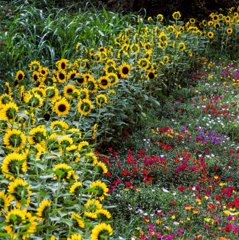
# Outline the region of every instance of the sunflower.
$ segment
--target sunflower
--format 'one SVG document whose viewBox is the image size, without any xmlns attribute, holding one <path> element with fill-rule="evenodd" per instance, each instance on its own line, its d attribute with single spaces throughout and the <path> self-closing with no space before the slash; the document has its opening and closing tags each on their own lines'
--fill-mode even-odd
<svg viewBox="0 0 239 240">
<path fill-rule="evenodd" d="M 93 151 L 90 152 L 85 154 L 84 159 L 87 163 L 91 163 L 95 164 L 99 161 L 97 161 L 97 157 Z M 82 147 L 81 148 L 82 150 Z"/>
<path fill-rule="evenodd" d="M 20 207 L 21 205 L 28 206 L 30 202 L 30 196 L 32 193 L 30 189 L 30 185 L 24 180 L 19 178 L 17 178 L 12 181 L 12 182 L 9 183 L 8 190 L 9 196 L 11 201 L 14 200 L 16 201 L 16 207 Z"/>
<path fill-rule="evenodd" d="M 77 85 L 79 86 L 83 86 L 87 84 L 87 80 L 86 75 L 79 73 L 77 73 L 74 78 Z"/>
<path fill-rule="evenodd" d="M 85 224 L 82 218 L 79 214 L 75 213 L 72 213 L 71 216 L 72 219 L 76 221 L 77 225 L 77 227 L 84 228 L 85 226 Z"/>
<path fill-rule="evenodd" d="M 108 169 L 104 163 L 100 161 L 97 161 L 95 164 L 95 169 L 97 172 L 101 172 L 105 174 L 108 172 Z"/>
<path fill-rule="evenodd" d="M 118 78 L 117 74 L 113 73 L 108 73 L 107 76 L 108 77 L 110 81 L 110 85 L 113 86 L 117 84 L 118 82 Z"/>
<path fill-rule="evenodd" d="M 98 86 L 97 82 L 93 79 L 89 79 L 87 82 L 87 89 L 90 91 L 88 92 L 95 93 L 98 91 Z"/>
<path fill-rule="evenodd" d="M 35 61 L 32 61 L 30 62 L 29 67 L 30 71 L 38 71 L 40 69 L 41 65 L 39 61 L 33 60 Z"/>
<path fill-rule="evenodd" d="M 109 88 L 111 86 L 110 82 L 110 78 L 109 80 L 108 76 L 103 76 L 98 79 L 98 83 L 100 88 L 105 89 Z"/>
<path fill-rule="evenodd" d="M 155 79 L 156 75 L 154 71 L 150 70 L 147 72 L 147 79 L 150 80 Z"/>
<path fill-rule="evenodd" d="M 75 143 L 79 143 L 77 142 L 81 141 L 82 135 L 81 131 L 79 130 L 81 129 L 75 128 L 71 128 L 65 133 L 68 134 L 73 138 Z"/>
<path fill-rule="evenodd" d="M 60 130 L 63 131 L 69 129 L 69 124 L 68 124 L 64 121 L 60 120 L 56 120 L 52 122 L 50 126 L 50 128 L 56 131 Z"/>
<path fill-rule="evenodd" d="M 78 112 L 82 115 L 86 116 L 90 114 L 91 110 L 93 109 L 93 105 L 91 101 L 88 99 L 82 99 L 84 100 L 80 100 L 77 105 Z"/>
<path fill-rule="evenodd" d="M 73 81 L 77 73 L 77 71 L 75 70 L 70 71 L 67 75 L 67 79 Z"/>
<path fill-rule="evenodd" d="M 148 69 L 150 65 L 150 61 L 146 58 L 142 58 L 138 60 L 138 67 L 142 69 L 147 70 Z"/>
<path fill-rule="evenodd" d="M 69 60 L 65 59 L 62 59 L 56 62 L 56 66 L 59 71 L 65 71 L 67 68 Z"/>
<path fill-rule="evenodd" d="M 2 192 L 0 192 L 0 216 L 6 212 L 7 212 L 10 205 L 10 201 L 8 195 L 7 195 Z"/>
<path fill-rule="evenodd" d="M 41 97 L 45 97 L 46 95 L 45 87 L 41 86 L 43 87 L 36 87 L 31 89 L 31 92 L 35 94 L 35 93 L 39 95 Z"/>
<path fill-rule="evenodd" d="M 38 71 L 34 71 L 32 74 L 32 78 L 33 82 L 38 82 L 36 81 L 40 80 L 40 73 Z"/>
<path fill-rule="evenodd" d="M 75 89 L 75 86 L 71 84 L 69 84 L 65 86 L 63 92 L 65 98 L 73 98 L 73 94 Z"/>
<path fill-rule="evenodd" d="M 92 184 L 90 186 L 90 192 L 92 192 L 92 194 L 95 198 L 100 200 L 101 201 L 107 196 L 108 190 L 109 190 L 104 182 L 97 180 L 99 181 L 92 182 Z"/>
<path fill-rule="evenodd" d="M 11 129 L 13 130 L 8 130 L 4 136 L 3 141 L 4 145 L 6 145 L 6 147 L 12 150 L 19 151 L 23 149 L 26 143 L 26 137 L 22 131 L 15 129 Z"/>
<path fill-rule="evenodd" d="M 81 141 L 78 146 L 78 150 L 81 151 L 83 151 L 88 150 L 89 146 L 89 143 L 86 141 Z"/>
<path fill-rule="evenodd" d="M 30 144 L 34 145 L 35 144 L 40 143 L 45 140 L 46 140 L 46 131 L 44 125 L 40 125 L 36 127 L 31 129 L 29 132 L 29 135 L 28 140 Z"/>
<path fill-rule="evenodd" d="M 25 101 L 28 105 L 29 106 L 33 108 L 40 108 L 42 107 L 44 102 L 42 97 L 38 94 L 37 93 L 33 93 L 27 92 L 29 93 L 25 94 L 24 99 L 24 103 Z"/>
<path fill-rule="evenodd" d="M 33 216 L 32 216 L 30 212 L 27 212 L 27 209 L 21 209 L 15 208 L 8 212 L 5 218 L 5 222 L 6 226 L 4 228 L 7 232 L 10 235 L 11 239 L 21 239 L 26 240 L 24 239 L 29 239 L 30 235 L 34 233 L 36 230 L 37 222 L 37 218 Z M 19 230 L 20 227 L 20 232 Z"/>
<path fill-rule="evenodd" d="M 69 237 L 67 237 L 67 240 L 82 240 L 82 236 L 79 234 L 73 234 Z"/>
<path fill-rule="evenodd" d="M 178 46 L 179 51 L 181 51 L 181 52 L 185 50 L 186 48 L 186 46 L 184 42 L 180 42 Z"/>
<path fill-rule="evenodd" d="M 40 67 L 39 72 L 40 72 L 40 76 L 43 77 L 44 77 L 48 76 L 50 71 L 49 70 L 48 68 L 44 67 Z"/>
<path fill-rule="evenodd" d="M 214 22 L 213 24 L 213 21 L 208 21 L 207 24 L 209 26 L 213 26 Z"/>
<path fill-rule="evenodd" d="M 95 99 L 96 103 L 99 107 L 101 107 L 107 103 L 108 101 L 108 99 L 106 95 L 104 94 L 100 94 L 98 95 L 97 95 Z"/>
<path fill-rule="evenodd" d="M 224 20 L 226 23 L 230 23 L 231 21 L 231 17 L 230 16 L 226 16 L 225 15 Z"/>
<path fill-rule="evenodd" d="M 103 220 L 108 219 L 110 219 L 112 217 L 109 211 L 105 209 L 102 208 L 102 209 L 97 210 L 96 213 L 98 219 L 103 218 Z"/>
<path fill-rule="evenodd" d="M 59 93 L 58 88 L 54 87 L 47 87 L 45 93 L 46 91 L 46 96 L 49 100 L 54 101 L 59 98 Z"/>
<path fill-rule="evenodd" d="M 60 72 L 57 72 L 57 81 L 60 83 L 65 83 L 67 79 L 67 77 L 66 72 L 62 71 L 58 71 Z"/>
<path fill-rule="evenodd" d="M 166 49 L 168 46 L 168 41 L 159 41 L 158 43 L 158 47 L 162 49 Z"/>
<path fill-rule="evenodd" d="M 196 23 L 196 19 L 194 18 L 190 18 L 189 20 L 190 24 L 195 24 Z"/>
<path fill-rule="evenodd" d="M 123 78 L 127 78 L 129 75 L 131 68 L 129 64 L 124 63 L 124 64 L 120 66 L 119 70 L 120 72 L 120 76 Z"/>
<path fill-rule="evenodd" d="M 43 218 L 48 218 L 49 216 L 49 209 L 51 205 L 51 201 L 47 199 L 44 199 L 39 205 L 39 206 L 36 210 L 36 214 L 41 221 L 45 219 Z"/>
<path fill-rule="evenodd" d="M 0 118 L 4 119 L 5 120 L 10 121 L 16 118 L 18 110 L 18 106 L 13 102 L 10 102 L 5 105 L 4 104 L 2 110 L 1 108 Z"/>
<path fill-rule="evenodd" d="M 22 81 L 25 77 L 25 73 L 21 70 L 19 70 L 16 74 L 15 78 L 18 82 Z"/>
<path fill-rule="evenodd" d="M 210 30 L 207 34 L 208 38 L 211 39 L 214 37 L 214 33 L 211 31 Z"/>
<path fill-rule="evenodd" d="M 88 99 L 89 97 L 89 90 L 86 88 L 81 88 L 83 89 L 79 89 L 77 93 L 78 94 L 78 98 L 82 100 L 83 99 Z"/>
<path fill-rule="evenodd" d="M 177 11 L 173 13 L 172 16 L 174 20 L 179 20 L 181 17 L 181 13 L 178 11 Z"/>
<path fill-rule="evenodd" d="M 163 57 L 163 61 L 159 62 L 163 65 L 166 64 L 169 62 L 169 55 L 168 57 L 167 55 Z"/>
<path fill-rule="evenodd" d="M 117 68 L 115 66 L 111 65 L 106 65 L 104 68 L 104 70 L 106 74 L 109 73 L 116 73 L 117 72 Z"/>
<path fill-rule="evenodd" d="M 132 44 L 131 46 L 130 44 L 130 49 L 131 53 L 132 53 L 136 54 L 140 52 L 140 46 L 137 44 Z"/>
<path fill-rule="evenodd" d="M 69 191 L 71 194 L 79 195 L 83 185 L 82 184 L 82 183 L 78 181 L 74 183 L 71 187 Z"/>
<path fill-rule="evenodd" d="M 4 159 L 2 163 L 2 167 L 1 167 L 3 175 L 8 179 L 13 180 L 20 174 L 21 176 L 26 172 L 27 168 L 26 155 L 24 154 L 19 154 L 14 152 L 7 155 Z"/>
<path fill-rule="evenodd" d="M 68 114 L 70 110 L 70 106 L 71 107 L 69 102 L 64 98 L 59 99 L 53 106 L 53 109 L 56 113 L 58 116 L 63 116 Z"/>
<path fill-rule="evenodd" d="M 12 93 L 12 89 L 9 82 L 5 82 L 5 85 L 7 88 L 5 92 L 7 94 L 11 94 Z"/>
<path fill-rule="evenodd" d="M 227 35 L 231 35 L 233 33 L 233 29 L 231 28 L 227 28 L 226 31 Z"/>
<path fill-rule="evenodd" d="M 162 14 L 158 14 L 156 17 L 156 18 L 158 22 L 162 22 L 164 20 L 164 16 Z"/>
<path fill-rule="evenodd" d="M 92 215 L 93 213 L 93 218 L 97 218 L 97 215 L 95 213 L 97 210 L 102 209 L 102 205 L 98 200 L 94 199 L 88 199 L 88 200 L 84 205 L 86 209 L 85 210 L 84 215 L 87 217 L 92 217 L 91 213 Z"/>
<path fill-rule="evenodd" d="M 60 179 L 64 181 L 70 180 L 71 179 L 76 180 L 78 178 L 71 166 L 68 165 L 64 163 L 59 164 L 55 165 L 54 170 L 54 178 L 55 180 Z"/>
<path fill-rule="evenodd" d="M 97 225 L 93 228 L 91 235 L 91 240 L 108 239 L 113 235 L 113 231 L 112 227 L 108 224 L 104 223 L 101 223 Z"/>
<path fill-rule="evenodd" d="M 73 139 L 71 137 L 64 135 L 66 136 L 63 136 L 58 139 L 58 144 L 61 146 L 59 147 L 64 147 L 64 148 L 68 147 L 73 144 Z"/>
</svg>

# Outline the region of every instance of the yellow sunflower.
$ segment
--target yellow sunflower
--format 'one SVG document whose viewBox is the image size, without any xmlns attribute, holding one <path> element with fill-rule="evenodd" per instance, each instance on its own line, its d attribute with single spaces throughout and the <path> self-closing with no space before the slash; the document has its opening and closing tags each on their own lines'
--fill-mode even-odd
<svg viewBox="0 0 239 240">
<path fill-rule="evenodd" d="M 89 97 L 89 90 L 86 88 L 82 88 L 77 91 L 78 98 L 82 100 L 83 99 L 88 99 Z"/>
<path fill-rule="evenodd" d="M 89 79 L 87 82 L 87 89 L 90 91 L 88 92 L 95 93 L 98 91 L 98 86 L 97 82 L 93 79 Z"/>
<path fill-rule="evenodd" d="M 6 212 L 7 212 L 10 206 L 10 203 L 9 196 L 3 192 L 0 192 L 0 216 Z"/>
<path fill-rule="evenodd" d="M 110 85 L 113 86 L 117 84 L 118 82 L 118 78 L 117 74 L 113 73 L 108 73 L 107 76 L 108 77 L 110 81 Z"/>
<path fill-rule="evenodd" d="M 71 216 L 72 219 L 76 221 L 77 225 L 77 227 L 84 228 L 85 226 L 85 224 L 82 217 L 78 214 L 76 213 L 72 213 Z"/>
<path fill-rule="evenodd" d="M 172 16 L 174 20 L 179 20 L 181 17 L 181 13 L 178 11 L 177 11 L 173 13 Z"/>
<path fill-rule="evenodd" d="M 18 110 L 18 106 L 13 102 L 8 102 L 10 103 L 5 104 L 1 110 L 0 117 L 1 118 L 5 120 L 10 121 L 16 118 Z"/>
<path fill-rule="evenodd" d="M 40 76 L 44 77 L 48 76 L 50 72 L 48 68 L 44 67 L 40 67 L 39 72 L 40 72 Z"/>
<path fill-rule="evenodd" d="M 83 187 L 82 183 L 77 181 L 77 182 L 74 183 L 71 187 L 69 191 L 71 194 L 79 195 L 79 194 L 82 189 L 82 185 Z"/>
<path fill-rule="evenodd" d="M 9 82 L 6 82 L 5 85 L 7 88 L 5 92 L 7 94 L 11 94 L 12 93 L 12 89 Z"/>
<path fill-rule="evenodd" d="M 31 61 L 29 67 L 30 71 L 38 71 L 40 69 L 41 65 L 39 61 L 33 60 L 35 61 Z"/>
<path fill-rule="evenodd" d="M 99 180 L 98 181 L 92 182 L 92 184 L 90 186 L 90 192 L 92 192 L 92 194 L 95 198 L 100 200 L 101 202 L 105 197 L 109 194 L 107 194 L 109 189 L 107 187 L 105 183 Z"/>
<path fill-rule="evenodd" d="M 32 74 L 32 79 L 34 83 L 38 81 L 39 79 L 40 81 L 41 76 L 40 78 L 40 73 L 38 71 L 34 71 Z"/>
<path fill-rule="evenodd" d="M 14 152 L 7 155 L 4 159 L 2 163 L 2 167 L 1 167 L 3 175 L 8 179 L 13 180 L 17 177 L 22 176 L 27 170 L 27 166 L 26 155 L 24 154 L 19 154 Z"/>
<path fill-rule="evenodd" d="M 16 74 L 16 75 L 15 79 L 19 82 L 23 80 L 25 77 L 25 73 L 21 70 L 19 70 Z"/>
<path fill-rule="evenodd" d="M 71 107 L 69 102 L 64 98 L 59 99 L 56 103 L 55 101 L 55 104 L 53 106 L 53 110 L 55 111 L 58 116 L 63 116 L 68 114 L 70 110 L 70 106 Z"/>
<path fill-rule="evenodd" d="M 57 72 L 57 81 L 60 83 L 65 83 L 67 79 L 67 77 L 66 72 L 62 71 L 58 71 L 60 72 Z"/>
<path fill-rule="evenodd" d="M 77 71 L 75 70 L 71 70 L 73 71 L 69 71 L 67 75 L 67 79 L 73 81 L 77 73 Z"/>
<path fill-rule="evenodd" d="M 6 224 L 4 228 L 7 232 L 10 235 L 11 239 L 21 239 L 26 240 L 24 239 L 29 239 L 32 233 L 33 234 L 36 230 L 37 222 L 37 218 L 33 216 L 30 212 L 27 212 L 27 209 L 21 209 L 15 208 L 10 211 L 7 214 L 5 218 L 5 224 Z M 20 232 L 19 230 L 19 225 L 21 228 Z"/>
<path fill-rule="evenodd" d="M 63 92 L 65 98 L 73 98 L 73 94 L 75 89 L 75 86 L 71 84 L 69 84 L 65 86 Z"/>
<path fill-rule="evenodd" d="M 41 142 L 46 140 L 46 136 L 47 132 L 46 133 L 45 126 L 43 125 L 39 125 L 39 126 L 32 128 L 29 132 L 28 140 L 30 144 L 35 145 L 33 144 L 41 143 Z"/>
<path fill-rule="evenodd" d="M 37 93 L 33 93 L 27 92 L 29 93 L 25 94 L 24 98 L 24 102 L 28 104 L 28 106 L 29 106 L 35 109 L 37 108 L 41 108 L 42 107 L 44 102 L 42 97 L 38 94 Z"/>
<path fill-rule="evenodd" d="M 18 151 L 22 150 L 25 146 L 26 142 L 26 135 L 25 137 L 24 133 L 17 129 L 11 129 L 13 130 L 8 130 L 4 136 L 3 141 L 4 145 L 6 145 L 6 147 L 12 150 Z"/>
<path fill-rule="evenodd" d="M 41 221 L 44 220 L 44 219 L 49 217 L 49 209 L 51 205 L 51 201 L 47 199 L 44 199 L 39 205 L 39 206 L 36 210 L 37 213 L 36 214 Z"/>
<path fill-rule="evenodd" d="M 87 76 L 83 74 L 79 73 L 77 73 L 74 78 L 77 85 L 79 86 L 83 86 L 87 84 Z"/>
<path fill-rule="evenodd" d="M 69 237 L 67 237 L 67 240 L 82 240 L 82 236 L 79 234 L 73 233 L 75 234 L 73 234 Z"/>
<path fill-rule="evenodd" d="M 129 64 L 124 63 L 124 64 L 119 67 L 120 76 L 123 78 L 125 78 L 125 79 L 129 76 L 131 68 Z"/>
<path fill-rule="evenodd" d="M 106 95 L 104 94 L 100 94 L 96 96 L 95 101 L 96 99 L 96 104 L 100 107 L 102 107 L 104 105 L 108 102 L 108 99 Z"/>
<path fill-rule="evenodd" d="M 231 28 L 227 28 L 226 31 L 227 35 L 231 35 L 233 33 L 233 29 Z"/>
<path fill-rule="evenodd" d="M 210 30 L 207 34 L 208 38 L 211 39 L 214 37 L 214 33 L 211 31 Z"/>
<path fill-rule="evenodd" d="M 95 170 L 98 172 L 106 174 L 108 171 L 108 169 L 104 163 L 100 161 L 97 161 L 95 164 Z"/>
<path fill-rule="evenodd" d="M 150 70 L 147 72 L 147 78 L 148 80 L 152 80 L 155 79 L 156 75 L 157 76 L 154 71 Z"/>
<path fill-rule="evenodd" d="M 102 208 L 102 209 L 97 210 L 96 213 L 98 219 L 102 219 L 101 218 L 109 220 L 107 219 L 110 219 L 112 217 L 109 211 L 105 209 Z"/>
<path fill-rule="evenodd" d="M 59 98 L 59 93 L 58 88 L 54 87 L 47 87 L 45 93 L 46 91 L 46 96 L 49 100 L 54 101 Z"/>
<path fill-rule="evenodd" d="M 30 196 L 32 193 L 30 189 L 30 185 L 24 180 L 19 178 L 17 178 L 12 181 L 12 182 L 9 183 L 8 190 L 9 196 L 11 201 L 15 200 L 16 202 L 16 207 L 20 208 L 20 206 L 28 206 L 30 202 Z"/>
<path fill-rule="evenodd" d="M 52 122 L 50 126 L 50 128 L 56 131 L 58 130 L 63 131 L 69 129 L 69 124 L 68 124 L 64 121 L 60 120 L 56 120 Z"/>
<path fill-rule="evenodd" d="M 54 179 L 57 180 L 57 179 L 65 181 L 72 179 L 75 180 L 78 178 L 71 166 L 68 165 L 64 163 L 59 164 L 55 165 L 54 170 Z"/>
<path fill-rule="evenodd" d="M 67 68 L 69 60 L 65 59 L 62 59 L 56 62 L 56 67 L 57 67 L 59 71 L 65 71 Z"/>
<path fill-rule="evenodd" d="M 79 101 L 77 105 L 78 112 L 82 115 L 86 116 L 90 114 L 90 113 L 93 108 L 93 106 L 92 102 L 88 99 L 83 99 Z"/>
<path fill-rule="evenodd" d="M 112 227 L 108 224 L 104 223 L 101 223 L 97 225 L 93 228 L 91 235 L 91 240 L 108 239 L 113 235 L 113 231 Z"/>
<path fill-rule="evenodd" d="M 178 46 L 179 51 L 181 51 L 181 52 L 185 50 L 186 48 L 186 46 L 184 42 L 180 42 Z"/>
</svg>

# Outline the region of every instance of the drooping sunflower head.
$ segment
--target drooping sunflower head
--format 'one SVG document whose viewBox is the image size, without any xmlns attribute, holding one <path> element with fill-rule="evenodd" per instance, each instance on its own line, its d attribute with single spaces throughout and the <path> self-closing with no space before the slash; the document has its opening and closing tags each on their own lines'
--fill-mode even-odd
<svg viewBox="0 0 239 240">
<path fill-rule="evenodd" d="M 29 67 L 30 71 L 38 71 L 40 69 L 41 65 L 39 61 L 33 60 L 35 61 L 31 61 Z"/>
<path fill-rule="evenodd" d="M 93 108 L 93 106 L 92 102 L 88 99 L 83 99 L 79 101 L 77 105 L 77 107 L 79 114 L 84 115 L 82 116 L 86 116 L 89 115 Z"/>
<path fill-rule="evenodd" d="M 41 142 L 46 140 L 46 135 L 47 133 L 45 129 L 44 125 L 39 125 L 41 126 L 38 126 L 34 128 L 33 128 L 29 131 L 29 135 L 28 139 L 29 143 L 33 145 L 34 144 L 41 143 Z"/>
<path fill-rule="evenodd" d="M 59 164 L 55 165 L 54 170 L 54 179 L 57 180 L 61 180 L 65 181 L 73 179 L 74 180 L 76 180 L 78 178 L 71 166 L 68 165 L 64 163 Z"/>
<path fill-rule="evenodd" d="M 54 87 L 47 87 L 46 90 L 46 96 L 49 100 L 53 101 L 57 99 L 58 99 L 59 95 L 59 91 L 58 88 Z"/>
<path fill-rule="evenodd" d="M 127 78 L 128 77 L 130 73 L 131 67 L 129 64 L 124 63 L 124 64 L 120 66 L 119 70 L 120 72 L 120 76 L 123 78 Z"/>
<path fill-rule="evenodd" d="M 3 106 L 2 110 L 1 108 L 0 118 L 1 118 L 8 121 L 14 120 L 17 117 L 18 107 L 14 102 L 10 102 Z"/>
<path fill-rule="evenodd" d="M 7 213 L 9 206 L 10 208 L 10 201 L 8 195 L 3 192 L 0 192 L 0 216 L 6 211 Z"/>
<path fill-rule="evenodd" d="M 92 182 L 92 185 L 91 183 L 89 191 L 93 193 L 92 194 L 95 198 L 100 200 L 101 201 L 107 196 L 108 190 L 108 189 L 105 183 L 101 181 L 97 180 L 99 181 Z"/>
<path fill-rule="evenodd" d="M 90 146 L 89 147 L 89 142 L 85 141 L 81 141 L 78 146 L 78 149 L 80 152 L 85 151 L 85 152 L 88 151 L 88 150 Z"/>
<path fill-rule="evenodd" d="M 94 168 L 97 172 L 105 174 L 108 172 L 108 169 L 104 163 L 100 161 L 97 161 L 95 164 L 95 168 Z"/>
<path fill-rule="evenodd" d="M 30 107 L 35 108 L 33 109 L 41 108 L 43 105 L 44 101 L 42 97 L 37 93 L 32 93 L 28 92 L 26 95 L 25 93 L 24 100 L 28 105 Z"/>
<path fill-rule="evenodd" d="M 181 52 L 185 50 L 186 48 L 186 46 L 184 42 L 180 42 L 178 46 L 179 51 L 181 51 Z"/>
<path fill-rule="evenodd" d="M 91 240 L 108 239 L 113 235 L 113 231 L 112 227 L 108 224 L 104 223 L 101 223 L 97 225 L 93 228 L 91 235 Z"/>
<path fill-rule="evenodd" d="M 50 126 L 50 128 L 56 131 L 63 131 L 69 129 L 69 124 L 62 120 L 56 120 L 52 122 Z"/>
<path fill-rule="evenodd" d="M 13 208 L 15 209 L 13 209 L 7 213 L 6 218 L 6 224 L 5 229 L 12 239 L 16 239 L 20 237 L 22 239 L 27 239 L 36 231 L 37 221 L 36 217 L 32 216 L 32 214 L 25 209 Z M 21 230 L 19 233 L 19 226 L 21 226 Z"/>
<path fill-rule="evenodd" d="M 58 139 L 58 143 L 61 148 L 65 148 L 68 147 L 73 144 L 73 139 L 71 137 L 64 135 L 66 136 L 63 136 Z"/>
<path fill-rule="evenodd" d="M 77 181 L 71 186 L 71 187 L 69 191 L 70 193 L 75 195 L 79 195 L 82 190 L 82 186 L 83 186 L 81 182 Z"/>
<path fill-rule="evenodd" d="M 97 95 L 95 99 L 96 103 L 99 107 L 103 107 L 108 101 L 108 99 L 106 95 L 104 94 L 101 94 Z"/>
<path fill-rule="evenodd" d="M 24 180 L 19 178 L 15 178 L 12 182 L 11 181 L 8 187 L 8 192 L 10 195 L 10 199 L 16 201 L 16 207 L 24 206 L 28 206 L 30 202 L 30 196 L 32 193 L 30 189 L 30 185 Z"/>
<path fill-rule="evenodd" d="M 72 213 L 71 216 L 72 219 L 75 220 L 77 227 L 84 228 L 85 226 L 85 224 L 82 217 L 78 214 L 76 213 Z"/>
<path fill-rule="evenodd" d="M 41 86 L 42 87 L 36 87 L 31 89 L 31 92 L 35 94 L 35 93 L 39 95 L 39 96 L 43 98 L 44 97 L 46 96 L 46 91 L 45 87 Z"/>
<path fill-rule="evenodd" d="M 58 116 L 63 116 L 68 114 L 70 110 L 70 106 L 71 107 L 69 102 L 64 98 L 60 98 L 62 99 L 57 100 L 53 106 L 53 109 Z"/>
<path fill-rule="evenodd" d="M 177 11 L 173 13 L 172 16 L 174 20 L 179 20 L 181 17 L 181 13 L 178 11 Z"/>
<path fill-rule="evenodd" d="M 82 236 L 79 234 L 73 233 L 75 234 L 72 234 L 69 238 L 68 236 L 67 240 L 82 240 Z"/>
<path fill-rule="evenodd" d="M 32 79 L 33 83 L 37 83 L 35 82 L 40 81 L 41 77 L 40 78 L 40 73 L 38 71 L 34 71 L 32 74 Z"/>
<path fill-rule="evenodd" d="M 24 154 L 19 154 L 14 152 L 7 155 L 4 159 L 2 163 L 2 172 L 4 176 L 8 179 L 13 180 L 17 177 L 15 176 L 21 176 L 26 172 L 27 168 L 26 155 Z"/>
<path fill-rule="evenodd" d="M 89 92 L 94 93 L 98 91 L 98 86 L 97 82 L 93 79 L 89 79 L 87 82 L 87 90 L 88 88 Z"/>
<path fill-rule="evenodd" d="M 4 145 L 6 145 L 6 147 L 12 150 L 18 151 L 22 150 L 25 146 L 26 142 L 26 137 L 23 132 L 17 129 L 11 129 L 13 130 L 8 130 L 4 136 L 3 141 Z"/>
<path fill-rule="evenodd" d="M 35 214 L 38 216 L 39 220 L 44 220 L 48 219 L 50 215 L 50 211 L 51 201 L 47 199 L 44 199 L 39 205 L 39 206 L 36 210 L 37 213 Z"/>
</svg>

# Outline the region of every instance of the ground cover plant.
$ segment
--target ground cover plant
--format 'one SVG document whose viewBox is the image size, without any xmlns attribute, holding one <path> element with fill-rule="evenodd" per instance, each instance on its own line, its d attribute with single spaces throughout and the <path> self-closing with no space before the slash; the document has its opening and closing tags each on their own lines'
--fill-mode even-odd
<svg viewBox="0 0 239 240">
<path fill-rule="evenodd" d="M 211 53 L 235 58 L 237 49 L 230 46 L 237 41 L 238 21 L 237 7 L 230 9 L 227 15 L 212 13 L 208 19 L 198 23 L 193 18 L 183 22 L 180 12 L 175 11 L 170 19 L 165 19 L 161 14 L 149 18 L 133 15 L 121 16 L 105 10 L 90 12 L 80 10 L 71 15 L 62 9 L 52 9 L 52 14 L 46 18 L 49 9 L 24 4 L 17 7 L 10 26 L 7 21 L 1 39 L 5 50 L 0 54 L 7 64 L 0 66 L 8 80 L 3 84 L 0 99 L 0 136 L 2 140 L 0 155 L 0 236 L 6 239 L 198 239 L 234 239 L 238 237 L 237 215 L 239 206 L 238 185 L 238 76 L 239 68 L 236 59 L 225 62 L 212 60 Z M 6 71 L 10 63 L 13 67 Z"/>
</svg>

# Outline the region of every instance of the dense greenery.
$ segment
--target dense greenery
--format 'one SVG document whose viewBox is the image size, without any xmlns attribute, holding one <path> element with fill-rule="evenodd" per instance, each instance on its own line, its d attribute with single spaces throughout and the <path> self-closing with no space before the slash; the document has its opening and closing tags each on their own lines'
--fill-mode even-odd
<svg viewBox="0 0 239 240">
<path fill-rule="evenodd" d="M 90 239 L 200 239 L 238 239 L 238 210 L 239 206 L 238 185 L 238 93 L 239 72 L 238 53 L 239 12 L 237 6 L 220 12 L 214 12 L 202 19 L 190 18 L 183 21 L 181 4 L 186 2 L 176 2 L 169 17 L 159 14 L 152 16 L 116 13 L 101 7 L 98 2 L 78 3 L 72 0 L 67 4 L 63 1 L 30 1 L 25 3 L 21 1 L 1 2 L 0 69 L 1 92 L 0 99 L 0 137 L 2 141 L 0 152 L 0 236 L 6 239 L 65 239 L 69 240 Z M 211 8 L 204 2 L 200 2 L 202 8 Z M 141 1 L 155 6 L 156 2 Z M 132 0 L 132 7 L 137 7 Z"/>
</svg>

